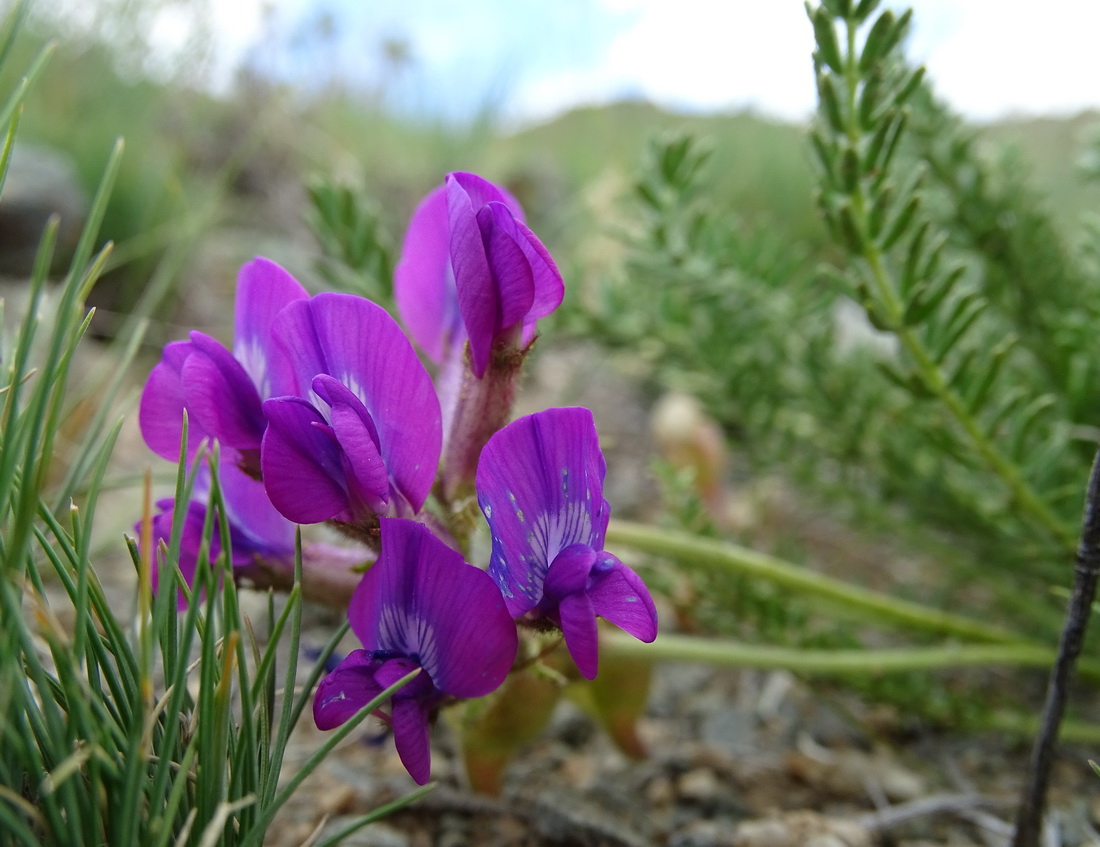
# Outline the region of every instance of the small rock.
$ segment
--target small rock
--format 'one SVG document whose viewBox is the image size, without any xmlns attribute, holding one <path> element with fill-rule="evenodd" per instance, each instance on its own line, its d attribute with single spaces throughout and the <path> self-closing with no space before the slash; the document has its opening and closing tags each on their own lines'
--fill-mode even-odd
<svg viewBox="0 0 1100 847">
<path fill-rule="evenodd" d="M 441 832 L 438 836 L 437 847 L 464 847 L 470 842 L 469 821 L 464 817 L 453 814 L 442 815 L 440 822 Z"/>
<path fill-rule="evenodd" d="M 866 828 L 852 821 L 830 818 L 808 811 L 796 811 L 768 820 L 743 822 L 738 826 L 733 839 L 733 847 L 871 847 L 871 836 Z"/>
<path fill-rule="evenodd" d="M 0 204 L 0 273 L 18 277 L 29 276 L 32 272 L 39 242 L 48 220 L 55 214 L 61 219 L 58 237 L 59 253 L 75 245 L 83 224 L 88 201 L 72 159 L 65 152 L 45 146 L 19 143 L 13 150 Z"/>
<path fill-rule="evenodd" d="M 787 769 L 790 773 L 808 784 L 826 792 L 835 797 L 854 800 L 862 799 L 877 791 L 893 802 L 904 802 L 926 794 L 925 781 L 917 774 L 901 765 L 895 758 L 883 751 L 868 754 L 858 750 L 831 750 L 815 743 L 811 738 L 805 736 L 799 740 L 799 749 L 788 754 L 786 758 Z"/>
<path fill-rule="evenodd" d="M 410 847 L 410 838 L 407 834 L 383 824 L 370 824 L 349 836 L 341 843 L 346 847 Z M 352 818 L 340 818 L 331 822 L 330 829 L 334 832 L 352 822 Z"/>
<path fill-rule="evenodd" d="M 721 786 L 714 772 L 706 768 L 696 768 L 681 775 L 677 781 L 677 790 L 681 798 L 698 803 L 705 803 L 714 799 L 719 793 Z"/>
<path fill-rule="evenodd" d="M 668 807 L 675 801 L 675 794 L 672 782 L 667 776 L 659 775 L 648 783 L 645 789 L 645 797 L 648 804 L 654 807 Z"/>
<path fill-rule="evenodd" d="M 324 815 L 336 815 L 350 812 L 357 796 L 356 791 L 349 785 L 332 786 L 328 791 L 321 794 L 319 811 Z"/>
<path fill-rule="evenodd" d="M 698 820 L 690 823 L 680 831 L 672 835 L 667 842 L 670 847 L 733 847 L 732 837 L 727 826 L 723 826 L 714 821 L 704 820 Z"/>
</svg>

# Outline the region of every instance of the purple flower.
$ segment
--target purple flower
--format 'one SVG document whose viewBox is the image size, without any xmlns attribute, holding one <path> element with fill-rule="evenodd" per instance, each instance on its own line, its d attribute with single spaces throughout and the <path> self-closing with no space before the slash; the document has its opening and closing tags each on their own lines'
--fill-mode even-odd
<svg viewBox="0 0 1100 847">
<path fill-rule="evenodd" d="M 241 576 L 260 568 L 274 568 L 293 573 L 295 550 L 295 527 L 274 509 L 265 495 L 262 484 L 230 463 L 222 462 L 218 473 L 230 538 L 230 564 Z M 196 569 L 203 546 L 203 529 L 206 519 L 211 479 L 206 462 L 199 468 L 192 500 L 181 511 L 172 498 L 157 501 L 159 512 L 152 520 L 152 543 L 154 552 L 153 587 L 155 591 L 159 583 L 159 564 L 155 552 L 161 541 L 170 543 L 174 520 L 183 519 L 178 567 L 188 585 L 193 584 Z M 219 521 L 215 515 L 208 553 L 209 561 L 215 561 L 222 553 Z M 182 609 L 185 605 L 182 593 L 177 604 Z M 140 523 L 134 528 L 141 534 Z"/>
<path fill-rule="evenodd" d="M 387 687 L 418 667 L 424 672 L 394 695 L 389 716 L 401 761 L 417 784 L 424 784 L 430 776 L 429 722 L 435 709 L 448 697 L 467 698 L 484 696 L 499 687 L 510 671 L 518 646 L 516 630 L 497 587 L 485 572 L 466 563 L 460 554 L 443 544 L 423 525 L 410 520 L 382 518 L 382 545 L 379 560 L 364 576 L 353 596 L 348 613 L 351 626 L 364 648 L 354 651 L 319 684 L 314 700 L 314 718 L 319 729 L 331 729 L 343 723 Z"/>
<path fill-rule="evenodd" d="M 522 350 L 534 339 L 536 320 L 549 314 L 561 303 L 564 291 L 562 277 L 548 251 L 524 223 L 522 210 L 515 198 L 491 182 L 470 173 L 457 172 L 447 175 L 444 186 L 429 194 L 414 213 L 403 246 L 401 259 L 395 271 L 395 296 L 403 322 L 426 353 L 438 363 L 446 358 L 451 348 L 469 339 L 473 374 L 480 380 L 488 367 L 495 341 Z"/>
<path fill-rule="evenodd" d="M 648 590 L 638 575 L 603 548 L 610 508 L 601 491 L 606 469 L 591 411 L 583 408 L 558 408 L 521 418 L 497 432 L 484 447 L 475 479 L 479 502 L 492 534 L 492 552 L 489 572 L 501 589 L 511 616 L 550 620 L 561 627 L 568 648 L 582 675 L 593 680 L 598 668 L 597 615 L 643 641 L 652 642 L 657 634 L 657 613 Z"/>
<path fill-rule="evenodd" d="M 355 524 L 370 520 L 375 514 L 412 515 L 421 509 L 437 472 L 441 446 L 440 407 L 429 376 L 397 323 L 379 306 L 354 295 L 323 293 L 310 300 L 289 304 L 275 320 L 272 333 L 281 355 L 293 364 L 293 388 L 284 396 L 267 400 L 262 406 L 268 425 L 262 441 L 261 465 L 268 496 L 283 515 L 302 524 L 331 520 Z"/>
<path fill-rule="evenodd" d="M 289 366 L 272 353 L 271 327 L 276 314 L 290 302 L 307 298 L 307 292 L 285 270 L 267 259 L 257 258 L 242 267 L 237 282 L 234 347 L 232 354 L 214 339 L 200 332 L 191 332 L 189 341 L 172 342 L 164 348 L 161 362 L 153 368 L 142 395 L 139 412 L 140 427 L 147 444 L 157 454 L 174 462 L 179 456 L 183 409 L 188 410 L 188 458 L 193 457 L 202 439 L 214 439 L 239 452 L 239 463 L 255 475 L 258 471 L 259 450 L 265 425 L 261 399 L 288 391 L 292 374 Z"/>
</svg>

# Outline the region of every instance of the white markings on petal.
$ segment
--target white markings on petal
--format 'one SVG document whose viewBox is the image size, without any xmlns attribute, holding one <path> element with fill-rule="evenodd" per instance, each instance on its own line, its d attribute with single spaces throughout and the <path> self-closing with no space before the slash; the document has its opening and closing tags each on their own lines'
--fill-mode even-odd
<svg viewBox="0 0 1100 847">
<path fill-rule="evenodd" d="M 257 338 L 252 339 L 234 346 L 234 355 L 257 388 L 261 400 L 271 398 L 272 390 L 267 358 Z"/>
<path fill-rule="evenodd" d="M 406 658 L 416 658 L 419 664 L 431 676 L 431 669 L 437 669 L 438 643 L 434 627 L 420 615 L 407 615 L 399 606 L 384 606 L 381 611 L 379 623 L 379 639 L 381 646 L 385 649 L 404 654 Z"/>
<path fill-rule="evenodd" d="M 565 503 L 559 512 L 538 514 L 533 525 L 532 546 L 541 553 L 545 562 L 544 568 L 548 568 L 550 562 L 567 546 L 577 543 L 592 544 L 593 535 L 591 509 L 587 503 L 575 501 Z"/>
</svg>

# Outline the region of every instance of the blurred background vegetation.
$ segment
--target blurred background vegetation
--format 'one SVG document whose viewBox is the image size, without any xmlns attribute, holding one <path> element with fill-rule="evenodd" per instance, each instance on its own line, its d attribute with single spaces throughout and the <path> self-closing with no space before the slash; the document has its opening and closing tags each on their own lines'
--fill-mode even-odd
<svg viewBox="0 0 1100 847">
<path fill-rule="evenodd" d="M 20 146 L 41 146 L 68 159 L 78 189 L 87 196 L 116 137 L 125 136 L 127 152 L 103 229 L 103 238 L 116 242 L 114 284 L 107 286 L 121 311 L 143 288 L 160 258 L 183 231 L 201 230 L 206 241 L 234 253 L 224 242 L 238 243 L 237 253 L 275 252 L 304 274 L 317 245 L 309 230 L 308 185 L 319 178 L 346 185 L 375 206 L 388 233 L 398 241 L 415 202 L 450 169 L 476 170 L 508 184 L 522 198 L 535 227 L 556 255 L 573 264 L 572 279 L 588 282 L 619 260 L 612 208 L 619 219 L 629 216 L 623 201 L 644 161 L 647 141 L 673 130 L 704 139 L 712 152 L 705 179 L 710 202 L 734 212 L 743 224 L 758 227 L 810 264 L 829 255 L 829 243 L 813 201 L 813 179 L 803 126 L 782 123 L 748 112 L 706 116 L 674 114 L 643 101 L 579 108 L 539 125 L 506 129 L 495 117 L 492 103 L 466 121 L 401 116 L 387 107 L 384 77 L 369 91 L 347 87 L 337 78 L 308 92 L 240 68 L 228 92 L 212 96 L 202 85 L 209 61 L 200 28 L 194 44 L 176 54 L 169 65 L 150 63 L 152 48 L 142 28 L 160 7 L 187 6 L 202 19 L 202 0 L 99 0 L 73 23 L 65 4 L 32 3 L 29 24 L 14 48 L 7 75 L 19 74 L 48 41 L 57 45 L 30 93 L 19 135 Z M 1098 116 L 1083 114 L 1073 118 L 1012 120 L 977 128 L 976 144 L 992 166 L 1033 187 L 1060 226 L 1079 228 L 1082 211 L 1095 207 L 1096 190 L 1082 165 Z M 219 275 L 230 279 L 239 255 L 228 255 Z M 382 42 L 372 48 L 379 52 L 401 47 Z M 252 244 L 238 236 L 251 230 Z"/>
</svg>

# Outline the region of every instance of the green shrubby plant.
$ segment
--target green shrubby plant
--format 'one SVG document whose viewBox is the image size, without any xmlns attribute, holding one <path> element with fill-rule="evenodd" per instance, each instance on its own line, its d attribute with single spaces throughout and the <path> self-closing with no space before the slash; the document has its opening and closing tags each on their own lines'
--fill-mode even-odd
<svg viewBox="0 0 1100 847">
<path fill-rule="evenodd" d="M 622 273 L 592 284 L 572 301 L 568 327 L 617 351 L 658 390 L 688 391 L 701 399 L 755 473 L 779 472 L 810 502 L 827 503 L 837 518 L 902 537 L 945 556 L 944 592 L 956 581 L 980 584 L 997 599 L 994 614 L 1054 632 L 1057 604 L 1034 603 L 1034 592 L 1060 575 L 1075 546 L 1084 465 L 1090 459 L 1095 426 L 1094 276 L 1017 168 L 980 152 L 975 135 L 937 102 L 919 70 L 908 66 L 901 51 L 909 15 L 874 14 L 874 4 L 853 4 L 847 19 L 826 5 L 811 12 L 819 44 L 815 62 L 822 104 L 806 145 L 820 181 L 816 199 L 836 246 L 815 253 L 736 216 L 708 189 L 713 179 L 704 145 L 685 135 L 653 143 L 627 203 L 629 256 Z"/>
</svg>

